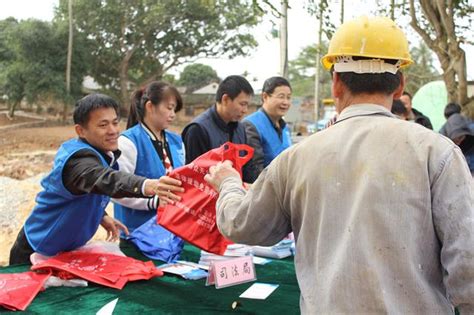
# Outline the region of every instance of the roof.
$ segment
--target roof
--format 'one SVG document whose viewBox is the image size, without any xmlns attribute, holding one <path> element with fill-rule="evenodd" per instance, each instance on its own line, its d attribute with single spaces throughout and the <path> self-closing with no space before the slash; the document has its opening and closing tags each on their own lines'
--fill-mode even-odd
<svg viewBox="0 0 474 315">
<path fill-rule="evenodd" d="M 219 84 L 215 82 L 213 82 L 199 89 L 198 89 L 191 93 L 193 94 L 216 94 Z"/>
</svg>

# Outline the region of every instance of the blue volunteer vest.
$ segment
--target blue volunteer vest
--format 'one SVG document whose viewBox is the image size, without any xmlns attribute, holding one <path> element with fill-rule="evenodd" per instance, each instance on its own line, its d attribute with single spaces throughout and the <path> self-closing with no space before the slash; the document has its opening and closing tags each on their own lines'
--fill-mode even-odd
<svg viewBox="0 0 474 315">
<path fill-rule="evenodd" d="M 92 194 L 72 195 L 64 186 L 62 179 L 63 168 L 71 156 L 79 150 L 86 149 L 94 152 L 100 159 L 102 165 L 109 166 L 101 154 L 91 146 L 77 139 L 71 139 L 61 145 L 56 155 L 51 173 L 44 178 L 41 183 L 43 190 L 36 196 L 36 206 L 26 221 L 24 227 L 25 234 L 32 248 L 40 254 L 51 256 L 63 251 L 73 250 L 87 243 L 93 236 L 97 230 L 104 214 L 104 210 L 109 201 L 109 197 L 104 195 Z"/>
<path fill-rule="evenodd" d="M 269 118 L 262 110 L 258 110 L 245 118 L 245 120 L 250 121 L 255 127 L 260 136 L 262 148 L 264 153 L 264 167 L 268 166 L 272 160 L 284 150 L 288 148 L 292 144 L 290 132 L 287 126 L 284 127 L 282 131 L 282 139 L 280 139 L 278 134 Z"/>
<path fill-rule="evenodd" d="M 135 171 L 134 175 L 139 175 L 151 179 L 157 179 L 166 174 L 164 166 L 152 143 L 149 135 L 144 129 L 140 123 L 122 133 L 122 134 L 133 142 L 137 150 L 137 158 Z M 126 225 L 130 233 L 135 229 L 157 214 L 155 211 L 138 210 L 120 205 L 114 202 L 114 217 Z M 168 143 L 174 168 L 184 165 L 184 155 L 183 144 L 180 136 L 174 133 L 165 130 L 165 136 Z M 122 237 L 124 236 L 122 232 Z"/>
</svg>

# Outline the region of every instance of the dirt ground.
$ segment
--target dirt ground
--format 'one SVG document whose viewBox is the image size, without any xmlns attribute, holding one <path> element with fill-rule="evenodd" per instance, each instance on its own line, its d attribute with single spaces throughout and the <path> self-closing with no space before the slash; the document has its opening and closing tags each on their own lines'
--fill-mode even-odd
<svg viewBox="0 0 474 315">
<path fill-rule="evenodd" d="M 40 180 L 51 168 L 55 153 L 62 142 L 75 136 L 73 125 L 59 126 L 27 127 L 25 123 L 36 121 L 21 116 L 12 121 L 5 119 L 4 115 L 0 114 L 0 241 L 0 266 L 8 263 L 9 252 L 18 232 L 34 205 L 34 199 L 40 188 Z M 101 227 L 93 239 L 105 240 L 105 233 Z M 113 214 L 110 204 L 107 213 Z M 179 131 L 179 128 L 170 128 L 175 131 Z M 20 123 L 21 127 L 15 127 Z"/>
</svg>

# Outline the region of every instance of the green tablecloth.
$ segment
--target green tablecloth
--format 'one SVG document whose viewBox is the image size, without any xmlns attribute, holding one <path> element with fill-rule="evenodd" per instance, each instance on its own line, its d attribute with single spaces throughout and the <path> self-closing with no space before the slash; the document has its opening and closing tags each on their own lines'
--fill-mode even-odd
<svg viewBox="0 0 474 315">
<path fill-rule="evenodd" d="M 51 288 L 39 293 L 24 313 L 37 314 L 62 314 L 66 313 L 85 314 L 95 314 L 102 306 L 119 297 L 114 314 L 134 314 L 138 313 L 171 314 L 219 314 L 228 313 L 251 314 L 299 314 L 299 298 L 300 292 L 296 281 L 293 258 L 288 258 L 283 260 L 275 260 L 264 266 L 256 265 L 257 282 L 280 284 L 278 288 L 265 300 L 242 299 L 238 296 L 255 282 L 251 282 L 226 288 L 217 289 L 213 286 L 205 286 L 205 279 L 197 280 L 185 280 L 176 276 L 168 275 L 146 281 L 129 282 L 123 290 L 116 290 L 89 283 L 89 287 L 81 288 Z M 200 254 L 200 250 L 190 245 L 186 245 L 181 256 L 182 260 L 198 262 Z M 25 265 L 0 268 L 0 273 L 9 273 L 28 271 L 30 266 Z M 122 250 L 129 256 L 144 260 L 148 260 L 132 247 L 126 247 Z M 239 305 L 235 310 L 230 307 L 234 301 L 238 301 Z M 0 307 L 0 312 L 6 311 Z"/>
</svg>

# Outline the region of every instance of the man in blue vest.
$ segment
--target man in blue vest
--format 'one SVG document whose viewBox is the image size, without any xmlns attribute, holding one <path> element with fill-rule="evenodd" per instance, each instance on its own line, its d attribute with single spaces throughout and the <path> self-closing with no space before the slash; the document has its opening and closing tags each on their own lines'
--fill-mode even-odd
<svg viewBox="0 0 474 315">
<path fill-rule="evenodd" d="M 120 153 L 117 140 L 119 135 L 118 105 L 112 98 L 101 94 L 91 94 L 76 102 L 74 113 L 75 130 L 79 138 L 69 140 L 62 144 L 56 155 L 52 170 L 41 182 L 43 189 L 36 197 L 36 205 L 20 231 L 10 253 L 10 264 L 29 263 L 29 258 L 33 251 L 50 257 L 60 252 L 73 250 L 87 243 L 93 237 L 100 224 L 106 229 L 110 240 L 118 239 L 119 230 L 129 233 L 123 224 L 107 215 L 105 210 L 110 198 L 137 197 L 169 195 L 169 191 L 176 186 L 168 187 L 167 183 L 176 184 L 176 180 L 169 178 L 154 180 L 118 171 L 116 162 Z"/>
<path fill-rule="evenodd" d="M 198 116 L 189 124 L 183 129 L 182 136 L 186 153 L 186 164 L 190 163 L 196 158 L 212 149 L 217 148 L 226 142 L 230 142 L 238 144 L 248 144 L 247 138 L 243 124 L 240 122 L 246 113 L 254 92 L 252 86 L 244 77 L 233 75 L 224 79 L 219 86 L 216 95 L 216 104 Z M 244 182 L 253 183 L 258 175 L 254 168 L 254 165 L 251 161 L 243 167 L 243 176 Z"/>
<path fill-rule="evenodd" d="M 262 107 L 257 111 L 246 117 L 243 122 L 249 143 L 254 149 L 254 155 L 253 160 L 258 176 L 264 168 L 268 166 L 273 159 L 292 144 L 290 131 L 283 117 L 288 111 L 291 105 L 291 94 L 292 92 L 290 84 L 285 78 L 276 76 L 270 78 L 265 81 L 262 89 Z"/>
</svg>

